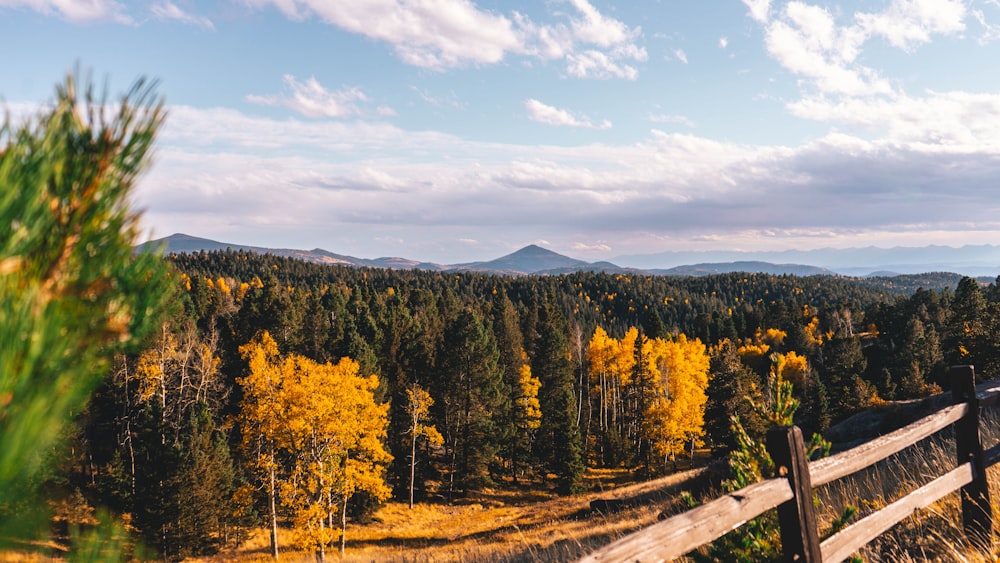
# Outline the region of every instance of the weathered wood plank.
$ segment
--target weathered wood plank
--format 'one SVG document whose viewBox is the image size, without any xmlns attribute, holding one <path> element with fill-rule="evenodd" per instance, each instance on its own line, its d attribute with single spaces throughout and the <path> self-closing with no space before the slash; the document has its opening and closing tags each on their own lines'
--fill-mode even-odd
<svg viewBox="0 0 1000 563">
<path fill-rule="evenodd" d="M 714 540 L 751 519 L 793 498 L 792 491 L 788 480 L 783 477 L 759 482 L 626 536 L 581 559 L 580 563 L 590 563 L 616 561 L 645 562 L 670 561 Z"/>
<path fill-rule="evenodd" d="M 818 487 L 849 475 L 876 463 L 933 434 L 960 420 L 968 411 L 968 405 L 964 403 L 945 407 L 907 426 L 843 452 L 810 463 L 810 473 L 813 486 Z"/>
<path fill-rule="evenodd" d="M 973 480 L 973 468 L 971 463 L 965 463 L 939 477 L 869 516 L 854 523 L 829 538 L 821 544 L 824 563 L 835 563 L 845 560 L 860 548 L 917 510 L 926 507 Z"/>
<path fill-rule="evenodd" d="M 786 476 L 791 486 L 794 499 L 778 505 L 778 513 L 783 557 L 785 561 L 797 561 L 805 563 L 821 563 L 821 556 L 806 448 L 799 427 L 792 426 L 772 428 L 766 435 L 767 449 L 773 460 L 778 474 Z"/>
<path fill-rule="evenodd" d="M 976 386 L 977 397 L 981 408 L 987 408 L 999 405 L 1000 403 L 1000 381 L 988 381 L 980 384 Z"/>
<path fill-rule="evenodd" d="M 984 463 L 985 467 L 990 467 L 996 463 L 1000 462 L 1000 444 L 998 444 L 984 451 Z"/>
<path fill-rule="evenodd" d="M 973 365 L 953 366 L 950 370 L 953 400 L 956 403 L 968 403 L 969 411 L 955 425 L 956 452 L 959 464 L 971 462 L 973 470 L 973 480 L 961 488 L 962 513 L 964 530 L 970 541 L 982 548 L 989 548 L 992 544 L 993 515 L 985 466 L 979 419 L 979 406 Z"/>
</svg>

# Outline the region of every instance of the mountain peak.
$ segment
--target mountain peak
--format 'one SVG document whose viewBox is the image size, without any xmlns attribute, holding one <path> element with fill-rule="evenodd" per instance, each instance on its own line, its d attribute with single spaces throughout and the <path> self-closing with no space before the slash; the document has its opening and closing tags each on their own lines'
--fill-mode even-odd
<svg viewBox="0 0 1000 563">
<path fill-rule="evenodd" d="M 534 244 L 530 244 L 512 253 L 491 261 L 462 265 L 465 269 L 474 270 L 491 270 L 532 274 L 552 270 L 571 268 L 587 269 L 589 263 L 562 255 Z"/>
<path fill-rule="evenodd" d="M 530 244 L 512 253 L 505 256 L 505 257 L 518 256 L 547 256 L 552 257 L 559 256 L 565 258 L 566 257 L 553 251 L 534 244 Z"/>
</svg>

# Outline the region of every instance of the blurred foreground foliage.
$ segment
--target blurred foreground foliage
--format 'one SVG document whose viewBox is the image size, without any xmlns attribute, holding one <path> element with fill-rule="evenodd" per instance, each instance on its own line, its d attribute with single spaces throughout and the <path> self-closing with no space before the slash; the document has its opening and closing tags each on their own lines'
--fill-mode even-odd
<svg viewBox="0 0 1000 563">
<path fill-rule="evenodd" d="M 25 546 L 48 533 L 48 512 L 38 493 L 48 472 L 48 460 L 59 459 L 67 424 L 84 409 L 93 390 L 108 372 L 114 353 L 133 351 L 157 328 L 170 300 L 170 268 L 160 257 L 146 252 L 132 256 L 138 233 L 138 216 L 130 207 L 130 194 L 138 176 L 147 165 L 155 135 L 164 118 L 163 106 L 152 85 L 140 79 L 116 104 L 96 97 L 92 86 L 78 87 L 76 78 L 70 77 L 57 88 L 54 102 L 24 123 L 16 124 L 8 117 L 0 129 L 0 548 Z M 104 547 L 80 546 L 80 556 L 90 548 L 98 558 L 115 558 Z"/>
</svg>

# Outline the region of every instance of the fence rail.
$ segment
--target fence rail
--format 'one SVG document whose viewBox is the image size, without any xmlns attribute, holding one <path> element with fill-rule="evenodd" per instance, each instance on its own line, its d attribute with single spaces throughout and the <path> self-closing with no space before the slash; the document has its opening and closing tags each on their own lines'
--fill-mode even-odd
<svg viewBox="0 0 1000 563">
<path fill-rule="evenodd" d="M 1000 461 L 1000 444 L 984 451 L 980 437 L 979 408 L 1000 405 L 1000 381 L 975 386 L 973 366 L 951 367 L 952 403 L 900 429 L 830 457 L 808 463 L 800 429 L 796 427 L 771 429 L 767 437 L 767 446 L 780 476 L 753 484 L 631 534 L 581 559 L 581 563 L 620 561 L 670 561 L 707 544 L 769 510 L 777 508 L 784 558 L 789 561 L 816 562 L 840 562 L 914 512 L 957 490 L 961 493 L 964 532 L 973 542 L 982 546 L 992 545 L 993 518 L 985 469 Z M 955 426 L 957 461 L 956 467 L 880 510 L 846 527 L 824 541 L 819 542 L 811 490 L 862 470 L 950 426 Z"/>
</svg>

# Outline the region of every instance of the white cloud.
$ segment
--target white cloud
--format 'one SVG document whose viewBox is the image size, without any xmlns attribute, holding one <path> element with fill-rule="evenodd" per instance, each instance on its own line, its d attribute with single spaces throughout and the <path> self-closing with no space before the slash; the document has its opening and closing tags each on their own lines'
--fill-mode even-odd
<svg viewBox="0 0 1000 563">
<path fill-rule="evenodd" d="M 973 10 L 972 13 L 975 18 L 983 28 L 983 32 L 978 41 L 980 45 L 985 45 L 1000 38 L 1000 25 L 991 23 L 987 21 L 985 14 L 982 10 Z"/>
<path fill-rule="evenodd" d="M 340 118 L 366 116 L 367 112 L 362 106 L 368 102 L 368 98 L 360 89 L 352 87 L 332 92 L 323 87 L 314 76 L 300 83 L 293 75 L 286 75 L 282 78 L 288 88 L 284 94 L 271 96 L 251 95 L 246 96 L 246 100 L 253 103 L 286 107 L 307 117 L 318 118 L 325 117 Z M 385 106 L 379 106 L 374 112 L 382 117 L 396 115 L 393 109 Z"/>
<path fill-rule="evenodd" d="M 767 25 L 765 43 L 769 54 L 783 66 L 794 73 L 810 78 L 818 89 L 823 92 L 855 95 L 881 93 L 888 93 L 891 89 L 888 82 L 871 69 L 855 63 L 865 38 L 864 33 L 859 28 L 837 26 L 833 14 L 825 9 L 800 2 L 788 2 L 777 19 Z"/>
<path fill-rule="evenodd" d="M 727 37 L 724 36 L 719 38 L 718 43 L 719 48 L 724 49 L 728 47 L 729 42 Z"/>
<path fill-rule="evenodd" d="M 771 0 L 743 0 L 744 4 L 749 8 L 751 18 L 760 23 L 768 22 Z"/>
<path fill-rule="evenodd" d="M 683 125 L 690 128 L 696 127 L 696 123 L 684 116 L 678 115 L 656 114 L 650 114 L 646 117 L 652 122 L 657 123 L 669 123 Z"/>
<path fill-rule="evenodd" d="M 631 65 L 619 63 L 616 59 L 600 51 L 592 50 L 588 50 L 567 55 L 567 71 L 569 75 L 579 78 L 595 78 L 599 79 L 618 78 L 634 80 L 638 77 L 638 70 Z"/>
<path fill-rule="evenodd" d="M 411 90 L 417 94 L 423 101 L 431 105 L 441 107 L 450 107 L 456 109 L 465 109 L 467 104 L 458 98 L 454 91 L 450 91 L 447 95 L 441 96 L 432 95 L 429 91 L 418 88 L 415 86 L 411 86 Z"/>
<path fill-rule="evenodd" d="M 602 15 L 586 0 L 569 0 L 579 10 L 583 18 L 572 18 L 571 23 L 574 36 L 580 41 L 602 47 L 613 47 L 630 41 L 638 34 L 638 30 L 631 30 L 621 21 Z"/>
<path fill-rule="evenodd" d="M 510 19 L 501 15 L 478 9 L 470 0 L 439 0 L 432 2 L 410 2 L 398 0 L 355 0 L 348 2 L 332 2 L 325 0 L 245 0 L 249 4 L 257 6 L 273 5 L 292 19 L 300 20 L 312 16 L 348 31 L 391 44 L 404 62 L 416 66 L 434 69 L 442 69 L 473 64 L 491 64 L 500 62 L 508 52 L 520 50 L 522 40 Z"/>
<path fill-rule="evenodd" d="M 611 122 L 607 120 L 603 120 L 599 124 L 595 124 L 588 118 L 584 116 L 578 117 L 566 110 L 547 105 L 535 99 L 529 99 L 524 102 L 525 107 L 528 111 L 528 115 L 531 120 L 550 125 L 588 128 L 607 129 L 612 126 Z"/>
<path fill-rule="evenodd" d="M 681 49 L 677 49 L 673 51 L 674 56 L 681 62 L 684 64 L 688 64 L 687 54 Z"/>
<path fill-rule="evenodd" d="M 57 16 L 73 22 L 80 23 L 99 21 L 112 21 L 129 24 L 134 23 L 132 18 L 127 14 L 124 5 L 114 0 L 0 0 L 0 8 L 24 8 L 31 9 L 46 15 Z"/>
<path fill-rule="evenodd" d="M 962 0 L 894 0 L 881 12 L 856 12 L 849 23 L 841 24 L 836 20 L 843 14 L 831 12 L 823 7 L 796 0 L 788 2 L 773 14 L 769 2 L 743 0 L 751 10 L 751 17 L 764 25 L 766 47 L 770 56 L 791 72 L 809 79 L 808 84 L 823 94 L 856 96 L 894 94 L 893 86 L 879 71 L 859 63 L 864 45 L 873 38 L 882 37 L 895 47 L 909 51 L 919 44 L 929 42 L 934 35 L 951 35 L 965 30 L 966 7 Z"/>
<path fill-rule="evenodd" d="M 258 7 L 272 5 L 294 21 L 314 17 L 344 30 L 387 43 L 406 64 L 439 71 L 460 67 L 498 64 L 509 56 L 522 56 L 544 60 L 564 60 L 568 75 L 580 78 L 635 78 L 637 70 L 626 61 L 645 61 L 648 57 L 645 49 L 636 43 L 641 36 L 640 27 L 631 28 L 621 21 L 602 14 L 587 0 L 569 0 L 576 14 L 556 13 L 564 20 L 543 24 L 536 23 L 524 14 L 514 11 L 509 16 L 480 8 L 470 0 L 353 0 L 349 2 L 331 2 L 327 0 L 243 0 L 246 4 Z"/>
<path fill-rule="evenodd" d="M 859 25 L 869 36 L 882 36 L 894 46 L 906 50 L 912 49 L 916 44 L 929 42 L 934 34 L 950 34 L 963 31 L 965 27 L 966 8 L 963 0 L 893 0 L 891 5 L 882 13 L 859 13 L 854 15 Z"/>
<path fill-rule="evenodd" d="M 151 11 L 155 17 L 160 19 L 173 20 L 207 29 L 214 30 L 214 23 L 207 17 L 193 15 L 186 12 L 171 1 L 167 0 L 159 4 L 156 4 L 151 7 Z"/>
<path fill-rule="evenodd" d="M 918 143 L 926 145 L 929 151 L 935 146 L 944 151 L 952 151 L 963 146 L 967 150 L 1000 150 L 1000 94 L 975 94 L 963 92 L 928 92 L 925 97 L 918 98 L 902 95 L 872 99 L 852 98 L 833 100 L 822 98 L 807 98 L 789 105 L 790 110 L 799 117 L 842 124 L 854 128 L 884 134 L 887 141 L 899 143 Z"/>
<path fill-rule="evenodd" d="M 580 242 L 578 242 L 572 245 L 572 248 L 577 251 L 590 253 L 593 252 L 606 253 L 611 251 L 612 247 L 605 243 L 598 242 L 598 243 L 591 244 Z"/>
</svg>

